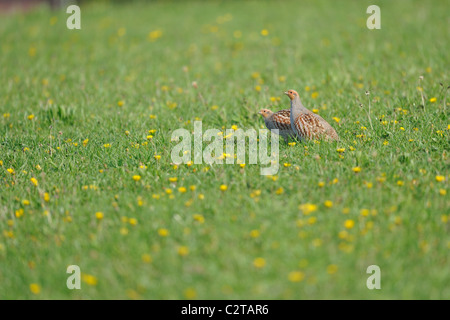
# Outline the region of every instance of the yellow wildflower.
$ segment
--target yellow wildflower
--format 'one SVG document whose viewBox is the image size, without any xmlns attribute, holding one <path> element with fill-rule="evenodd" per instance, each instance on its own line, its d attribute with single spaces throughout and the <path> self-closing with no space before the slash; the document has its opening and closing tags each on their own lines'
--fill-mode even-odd
<svg viewBox="0 0 450 320">
<path fill-rule="evenodd" d="M 327 273 L 329 274 L 333 274 L 337 272 L 338 270 L 338 266 L 334 264 L 329 264 L 331 265 L 327 266 Z"/>
<path fill-rule="evenodd" d="M 97 285 L 98 281 L 98 280 L 95 276 L 88 274 L 84 274 L 82 273 L 81 277 L 82 281 L 91 286 L 93 286 Z"/>
<path fill-rule="evenodd" d="M 256 268 L 263 268 L 266 264 L 266 262 L 264 258 L 260 257 L 254 259 L 253 264 Z"/>
<path fill-rule="evenodd" d="M 168 230 L 164 228 L 160 228 L 159 230 L 158 228 L 158 232 L 159 236 L 163 237 L 167 237 L 169 234 L 169 230 Z"/>
<path fill-rule="evenodd" d="M 145 263 L 150 263 L 152 262 L 152 258 L 150 254 L 142 254 L 141 256 L 141 260 Z"/>
<path fill-rule="evenodd" d="M 250 233 L 250 237 L 254 238 L 258 238 L 260 235 L 260 231 L 258 230 L 252 230 Z"/>
<path fill-rule="evenodd" d="M 178 247 L 177 251 L 180 256 L 184 256 L 188 255 L 189 251 L 188 247 L 186 246 L 181 246 L 179 247 Z"/>
<path fill-rule="evenodd" d="M 317 210 L 317 205 L 311 204 L 312 203 L 307 203 L 299 206 L 299 210 L 301 210 L 305 216 Z"/>
<path fill-rule="evenodd" d="M 292 282 L 299 282 L 303 280 L 305 276 L 303 272 L 299 271 L 291 271 L 288 276 L 288 280 Z"/>
<path fill-rule="evenodd" d="M 36 178 L 32 177 L 30 180 L 33 185 L 37 187 L 38 186 L 38 182 Z"/>
<path fill-rule="evenodd" d="M 325 207 L 330 208 L 333 206 L 333 202 L 329 200 L 328 200 L 324 202 Z"/>
<path fill-rule="evenodd" d="M 344 227 L 348 229 L 349 229 L 353 228 L 355 224 L 354 220 L 348 219 L 344 222 Z"/>
<path fill-rule="evenodd" d="M 29 287 L 31 292 L 36 295 L 40 293 L 41 292 L 41 288 L 38 284 L 34 283 L 31 283 Z"/>
</svg>

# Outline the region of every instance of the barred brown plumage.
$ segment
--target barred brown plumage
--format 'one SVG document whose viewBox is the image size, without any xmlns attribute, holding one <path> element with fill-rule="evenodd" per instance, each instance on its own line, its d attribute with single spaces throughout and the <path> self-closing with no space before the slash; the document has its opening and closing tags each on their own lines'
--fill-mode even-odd
<svg viewBox="0 0 450 320">
<path fill-rule="evenodd" d="M 281 110 L 275 113 L 270 110 L 266 109 L 261 109 L 258 113 L 262 115 L 264 119 L 266 127 L 270 130 L 274 129 L 278 129 L 280 134 L 284 139 L 287 143 L 289 137 L 294 137 L 295 135 L 292 130 L 290 116 L 290 110 L 288 109 Z"/>
<path fill-rule="evenodd" d="M 332 126 L 326 121 L 323 118 L 304 107 L 300 100 L 298 93 L 294 90 L 290 90 L 284 93 L 288 95 L 291 101 L 290 117 L 291 127 L 293 131 L 299 140 L 305 139 L 316 139 L 335 140 L 339 140 L 338 135 Z"/>
</svg>

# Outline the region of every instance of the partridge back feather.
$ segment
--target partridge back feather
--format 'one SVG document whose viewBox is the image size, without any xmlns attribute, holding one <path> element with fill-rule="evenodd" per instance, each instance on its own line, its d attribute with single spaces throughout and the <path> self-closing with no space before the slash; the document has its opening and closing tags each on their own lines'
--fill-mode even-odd
<svg viewBox="0 0 450 320">
<path fill-rule="evenodd" d="M 334 140 L 338 140 L 339 138 L 335 130 L 323 118 L 316 114 L 311 112 L 312 113 L 301 113 L 294 121 L 294 128 L 296 132 L 301 138 L 316 139 Z"/>
</svg>

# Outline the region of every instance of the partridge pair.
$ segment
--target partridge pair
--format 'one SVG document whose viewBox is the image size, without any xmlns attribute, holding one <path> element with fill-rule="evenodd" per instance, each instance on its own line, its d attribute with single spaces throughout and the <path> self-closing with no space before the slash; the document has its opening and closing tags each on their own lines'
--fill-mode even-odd
<svg viewBox="0 0 450 320">
<path fill-rule="evenodd" d="M 290 90 L 284 93 L 291 99 L 291 108 L 282 110 L 275 113 L 267 109 L 263 109 L 258 113 L 263 116 L 267 129 L 278 129 L 281 136 L 287 141 L 289 137 L 297 137 L 300 141 L 304 139 L 324 139 L 330 141 L 334 141 L 339 140 L 337 133 L 331 125 L 321 117 L 304 107 L 300 100 L 298 93 L 294 90 Z"/>
</svg>

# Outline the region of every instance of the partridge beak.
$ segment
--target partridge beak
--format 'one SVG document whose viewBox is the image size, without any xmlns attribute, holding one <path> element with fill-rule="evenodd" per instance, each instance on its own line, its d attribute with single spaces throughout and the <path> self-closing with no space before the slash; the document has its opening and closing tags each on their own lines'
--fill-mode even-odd
<svg viewBox="0 0 450 320">
<path fill-rule="evenodd" d="M 259 112 L 257 113 L 262 115 L 262 112 L 261 111 L 257 111 Z"/>
</svg>

